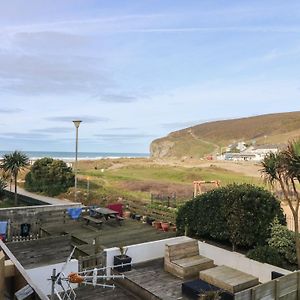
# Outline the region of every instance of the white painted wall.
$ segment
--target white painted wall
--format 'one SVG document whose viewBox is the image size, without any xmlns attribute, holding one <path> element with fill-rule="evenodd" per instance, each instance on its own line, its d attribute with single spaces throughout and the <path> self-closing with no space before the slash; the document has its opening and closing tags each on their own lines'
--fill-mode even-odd
<svg viewBox="0 0 300 300">
<path fill-rule="evenodd" d="M 28 274 L 31 279 L 40 289 L 44 294 L 49 295 L 51 294 L 51 281 L 49 280 L 52 274 L 52 270 L 55 268 L 56 269 L 56 273 L 59 273 L 62 269 L 62 268 L 65 263 L 64 262 L 62 263 L 54 264 L 31 269 L 26 269 L 27 274 Z M 74 259 L 72 259 L 67 265 L 64 270 L 64 274 L 68 275 L 69 273 L 74 272 L 78 272 L 78 260 Z M 61 292 L 61 288 L 58 286 L 56 286 L 57 290 Z M 72 284 L 72 287 L 75 288 L 77 287 L 77 284 Z M 64 287 L 67 288 L 66 283 L 64 283 Z"/>
<path fill-rule="evenodd" d="M 252 260 L 241 254 L 236 252 L 233 252 L 199 241 L 199 246 L 200 254 L 209 258 L 213 259 L 216 265 L 225 265 L 258 277 L 260 282 L 264 283 L 271 280 L 271 271 L 275 271 L 284 274 L 288 274 L 292 272 L 272 265 L 262 263 Z M 165 245 L 168 244 L 180 243 L 186 241 L 191 240 L 190 238 L 182 236 L 183 237 L 177 237 L 146 243 L 128 246 L 128 250 L 127 254 L 132 258 L 132 264 L 144 262 L 164 257 L 164 253 Z M 116 248 L 105 249 L 106 255 L 106 262 L 107 266 L 113 266 L 113 257 L 120 254 L 119 249 L 115 247 Z M 108 268 L 108 275 L 110 275 L 110 271 Z"/>
<path fill-rule="evenodd" d="M 125 246 L 128 248 L 127 255 L 132 257 L 132 263 L 134 264 L 165 257 L 164 254 L 165 245 L 172 242 L 183 242 L 188 238 L 184 237 L 178 237 L 161 240 L 150 242 L 133 245 Z M 115 247 L 113 248 L 105 249 L 106 255 L 106 266 L 112 267 L 113 265 L 114 256 L 120 254 L 119 248 Z M 108 269 L 107 275 L 110 275 L 110 270 Z"/>
<path fill-rule="evenodd" d="M 247 258 L 245 255 L 235 252 L 228 251 L 224 249 L 199 241 L 200 254 L 209 258 L 213 259 L 216 265 L 225 265 L 241 271 L 252 275 L 258 277 L 260 282 L 264 283 L 271 280 L 271 272 L 274 271 L 284 274 L 288 274 L 292 271 L 287 270 L 271 265 L 263 263 Z"/>
</svg>

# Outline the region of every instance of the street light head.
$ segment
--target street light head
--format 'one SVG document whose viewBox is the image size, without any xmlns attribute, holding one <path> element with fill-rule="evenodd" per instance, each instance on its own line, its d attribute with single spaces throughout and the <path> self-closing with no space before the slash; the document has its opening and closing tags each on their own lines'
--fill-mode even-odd
<svg viewBox="0 0 300 300">
<path fill-rule="evenodd" d="M 74 120 L 73 122 L 76 128 L 80 127 L 79 126 L 82 121 L 80 120 Z"/>
</svg>

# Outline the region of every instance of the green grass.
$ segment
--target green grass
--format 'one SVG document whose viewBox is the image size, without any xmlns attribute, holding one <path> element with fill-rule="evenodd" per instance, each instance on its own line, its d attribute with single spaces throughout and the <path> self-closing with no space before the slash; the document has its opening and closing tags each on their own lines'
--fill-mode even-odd
<svg viewBox="0 0 300 300">
<path fill-rule="evenodd" d="M 189 168 L 173 166 L 166 166 L 151 164 L 135 164 L 116 169 L 107 169 L 102 172 L 99 170 L 82 170 L 79 174 L 90 178 L 90 190 L 94 197 L 101 199 L 117 199 L 118 197 L 122 197 L 126 199 L 150 201 L 150 192 L 145 192 L 138 190 L 129 190 L 123 187 L 128 183 L 133 183 L 170 184 L 180 186 L 184 186 L 191 190 L 191 196 L 193 191 L 193 181 L 198 180 L 204 180 L 206 181 L 217 180 L 221 181 L 221 185 L 223 186 L 234 183 L 248 183 L 263 186 L 263 181 L 256 177 L 251 177 L 214 166 L 203 168 Z M 82 180 L 79 184 L 79 188 L 86 189 L 86 181 Z"/>
<path fill-rule="evenodd" d="M 115 170 L 107 171 L 101 174 L 100 178 L 110 181 L 142 180 L 150 180 L 169 183 L 177 183 L 181 184 L 185 183 L 191 184 L 195 180 L 219 180 L 225 185 L 235 182 L 242 183 L 251 183 L 260 184 L 260 179 L 246 176 L 242 174 L 231 172 L 225 169 L 212 167 L 208 168 L 187 168 L 181 167 L 159 166 L 154 165 L 150 167 L 136 166 L 127 167 Z"/>
</svg>

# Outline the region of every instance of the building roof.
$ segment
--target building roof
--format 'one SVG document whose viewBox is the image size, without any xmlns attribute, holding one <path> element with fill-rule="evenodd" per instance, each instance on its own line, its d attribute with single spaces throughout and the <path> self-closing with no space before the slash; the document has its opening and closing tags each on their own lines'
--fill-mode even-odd
<svg viewBox="0 0 300 300">
<path fill-rule="evenodd" d="M 282 145 L 278 144 L 265 144 L 263 145 L 258 145 L 254 147 L 254 150 L 269 149 L 278 149 L 282 147 Z"/>
</svg>

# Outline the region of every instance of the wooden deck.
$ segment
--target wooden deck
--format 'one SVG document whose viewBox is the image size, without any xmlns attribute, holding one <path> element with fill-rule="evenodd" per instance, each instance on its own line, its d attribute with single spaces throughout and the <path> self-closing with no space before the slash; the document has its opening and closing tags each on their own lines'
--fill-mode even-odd
<svg viewBox="0 0 300 300">
<path fill-rule="evenodd" d="M 167 232 L 159 231 L 149 225 L 130 219 L 123 221 L 123 225 L 119 226 L 113 219 L 112 222 L 104 223 L 101 228 L 98 226 L 86 225 L 84 220 L 69 222 L 64 224 L 58 223 L 49 223 L 43 226 L 43 238 L 37 240 L 20 242 L 13 242 L 6 244 L 9 248 L 20 261 L 25 268 L 30 268 L 51 263 L 64 262 L 71 252 L 74 245 L 77 247 L 75 254 L 76 258 L 93 255 L 96 253 L 101 254 L 102 250 L 106 248 L 130 245 L 135 244 L 163 239 L 175 236 L 175 232 Z"/>
<path fill-rule="evenodd" d="M 127 291 L 119 287 L 114 288 L 116 289 L 103 288 L 99 287 L 85 286 L 86 287 L 82 287 L 75 290 L 76 294 L 76 299 L 79 300 L 94 300 L 98 299 L 105 300 L 130 300 L 139 299 Z"/>
<path fill-rule="evenodd" d="M 91 255 L 95 253 L 96 247 L 100 247 L 100 250 L 106 248 L 114 247 L 122 245 L 129 245 L 152 241 L 173 237 L 177 234 L 171 231 L 167 232 L 160 231 L 147 224 L 144 224 L 138 221 L 130 219 L 125 219 L 121 227 L 113 220 L 110 222 L 103 222 L 101 228 L 90 225 L 86 225 L 84 221 L 74 221 L 73 223 L 65 224 L 63 226 L 54 224 L 45 226 L 43 228 L 50 236 L 58 236 L 62 234 L 69 234 L 72 238 L 72 243 L 77 246 L 78 250 L 82 252 L 83 255 Z M 92 245 L 95 239 L 99 240 L 99 245 Z"/>
<path fill-rule="evenodd" d="M 157 299 L 172 300 L 179 299 L 184 300 L 191 299 L 182 295 L 181 286 L 184 281 L 164 271 L 163 259 L 159 259 L 152 261 L 148 262 L 134 266 L 132 270 L 125 273 L 126 278 L 123 282 L 119 280 L 119 284 L 123 284 L 126 289 L 131 288 L 131 290 L 138 294 L 143 299 Z"/>
</svg>

